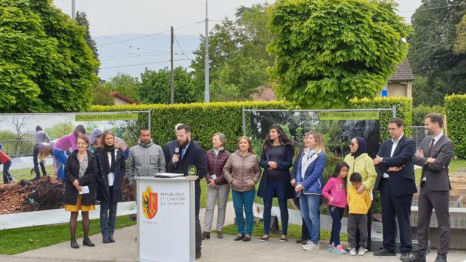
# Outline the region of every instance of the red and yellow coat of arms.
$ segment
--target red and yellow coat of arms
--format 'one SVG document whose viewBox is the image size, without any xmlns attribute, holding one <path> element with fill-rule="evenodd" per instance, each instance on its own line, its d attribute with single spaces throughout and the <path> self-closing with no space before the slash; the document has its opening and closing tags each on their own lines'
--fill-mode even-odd
<svg viewBox="0 0 466 262">
<path fill-rule="evenodd" d="M 151 219 L 155 217 L 157 213 L 158 209 L 158 193 L 154 192 L 152 192 L 152 188 L 151 187 L 147 187 L 145 192 L 142 193 L 142 200 L 143 198 L 142 205 L 144 215 L 147 219 Z"/>
</svg>

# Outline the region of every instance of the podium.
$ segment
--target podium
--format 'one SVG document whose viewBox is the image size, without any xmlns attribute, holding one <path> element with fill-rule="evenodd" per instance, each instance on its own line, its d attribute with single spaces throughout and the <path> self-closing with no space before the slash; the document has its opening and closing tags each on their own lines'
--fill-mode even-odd
<svg viewBox="0 0 466 262">
<path fill-rule="evenodd" d="M 162 178 L 146 177 L 137 177 L 137 203 L 138 225 L 138 261 L 145 262 L 154 262 L 158 261 L 171 262 L 180 262 L 195 261 L 195 180 L 188 177 Z"/>
</svg>

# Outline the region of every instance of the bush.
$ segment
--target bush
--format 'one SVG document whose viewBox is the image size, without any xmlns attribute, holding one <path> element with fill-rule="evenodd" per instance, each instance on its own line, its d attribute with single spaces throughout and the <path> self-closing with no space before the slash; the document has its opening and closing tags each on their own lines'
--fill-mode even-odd
<svg viewBox="0 0 466 262">
<path fill-rule="evenodd" d="M 455 152 L 457 157 L 461 159 L 466 159 L 466 95 L 451 95 L 445 97 L 445 109 L 448 121 L 447 126 L 448 135 L 452 140 L 455 146 Z"/>
<path fill-rule="evenodd" d="M 435 112 L 438 113 L 445 114 L 445 108 L 441 106 L 429 106 L 419 105 L 418 107 L 414 107 L 413 109 L 412 118 L 412 125 L 415 126 L 424 126 L 424 122 L 425 116 L 429 113 Z"/>
<path fill-rule="evenodd" d="M 352 105 L 355 105 L 354 108 L 371 108 L 375 109 L 380 108 L 389 108 L 396 107 L 396 116 L 404 120 L 405 125 L 405 129 L 404 131 L 407 136 L 411 136 L 411 131 L 413 106 L 413 102 L 411 98 L 403 97 L 393 97 L 387 98 L 377 97 L 379 98 L 367 99 L 368 98 L 360 99 L 355 99 L 351 101 Z M 380 113 L 380 121 L 381 135 L 382 141 L 389 138 L 388 128 L 387 130 L 389 120 L 393 117 L 391 111 L 384 111 Z"/>
</svg>

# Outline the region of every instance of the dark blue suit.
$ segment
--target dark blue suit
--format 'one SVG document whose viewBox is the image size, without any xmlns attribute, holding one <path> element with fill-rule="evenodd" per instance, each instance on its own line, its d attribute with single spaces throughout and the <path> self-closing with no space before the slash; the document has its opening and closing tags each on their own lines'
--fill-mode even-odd
<svg viewBox="0 0 466 262">
<path fill-rule="evenodd" d="M 378 155 L 383 158 L 382 163 L 378 164 L 376 168 L 378 174 L 375 189 L 381 191 L 382 207 L 383 237 L 383 245 L 386 250 L 390 252 L 395 252 L 396 236 L 396 218 L 398 222 L 400 231 L 399 234 L 401 243 L 400 248 L 400 252 L 409 252 L 412 248 L 410 217 L 412 198 L 413 194 L 417 191 L 415 183 L 413 156 L 416 150 L 416 145 L 414 141 L 403 136 L 398 143 L 392 156 L 391 154 L 393 143 L 391 139 L 384 142 L 379 150 Z M 397 172 L 388 172 L 389 167 L 402 167 L 402 170 Z M 390 178 L 383 178 L 384 173 L 388 174 Z"/>
</svg>

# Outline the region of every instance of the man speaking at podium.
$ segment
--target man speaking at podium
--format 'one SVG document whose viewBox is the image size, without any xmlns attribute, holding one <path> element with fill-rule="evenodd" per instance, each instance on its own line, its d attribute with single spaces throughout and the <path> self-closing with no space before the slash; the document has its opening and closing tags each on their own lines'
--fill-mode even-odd
<svg viewBox="0 0 466 262">
<path fill-rule="evenodd" d="M 201 192 L 200 187 L 200 181 L 205 176 L 207 168 L 206 167 L 206 160 L 205 153 L 201 147 L 191 139 L 191 129 L 186 125 L 180 124 L 175 127 L 176 140 L 172 141 L 165 145 L 163 149 L 166 161 L 166 171 L 169 173 L 182 173 L 184 176 L 193 175 L 199 176 L 195 183 L 195 218 L 196 226 L 195 230 L 196 240 L 196 259 L 201 258 L 201 250 L 202 242 L 201 229 L 199 217 L 200 205 L 200 196 Z"/>
</svg>

